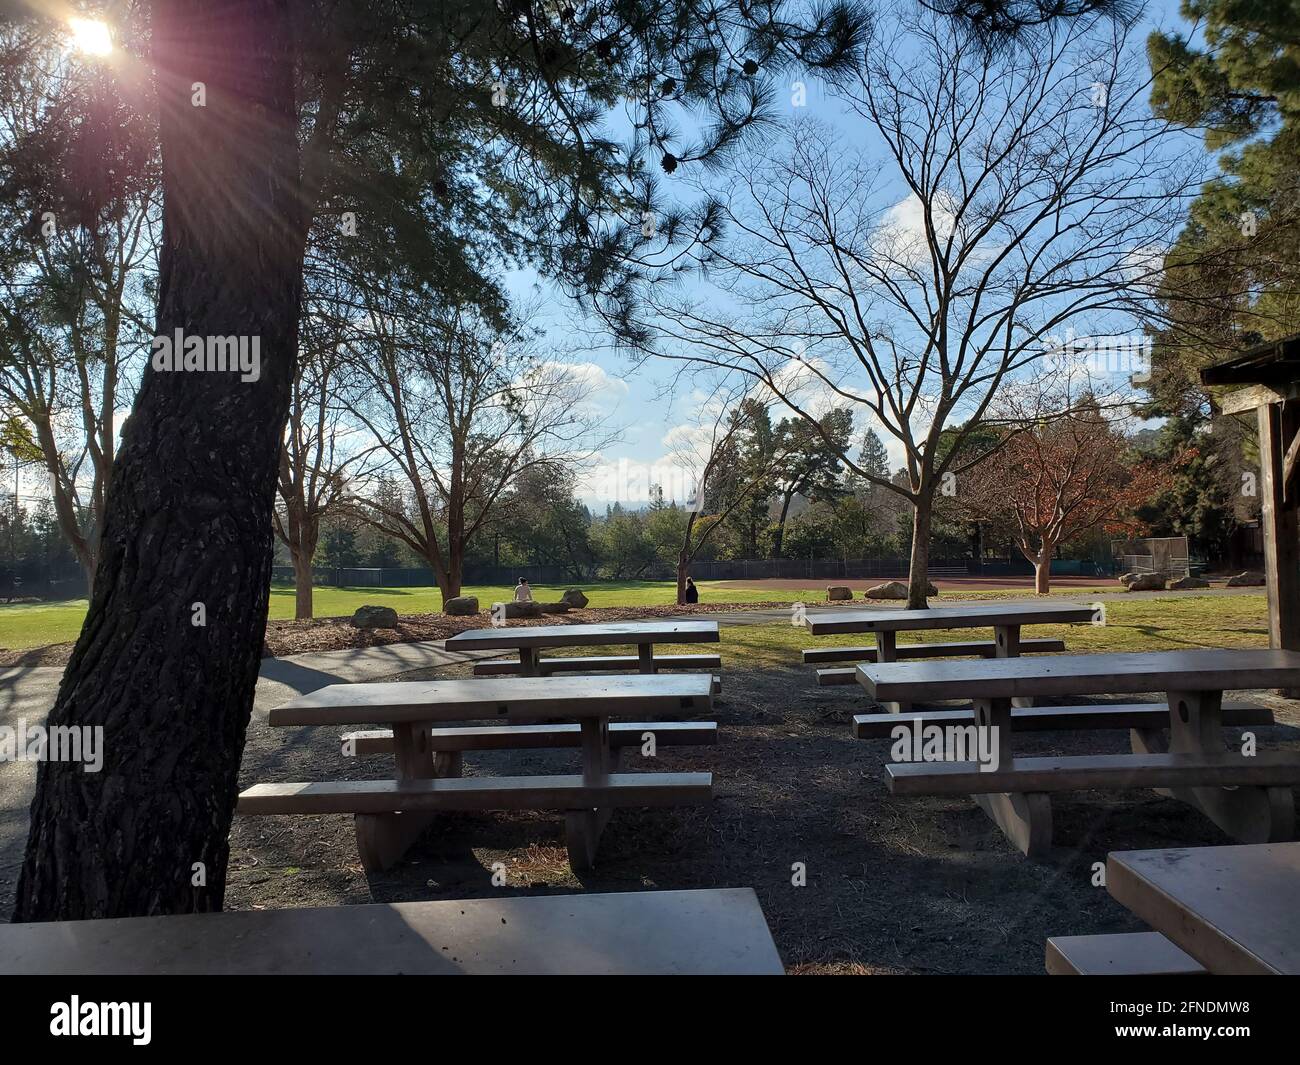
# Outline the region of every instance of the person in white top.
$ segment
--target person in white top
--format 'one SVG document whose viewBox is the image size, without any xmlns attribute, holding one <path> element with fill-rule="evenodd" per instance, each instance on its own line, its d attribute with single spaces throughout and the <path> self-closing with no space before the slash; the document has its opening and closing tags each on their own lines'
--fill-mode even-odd
<svg viewBox="0 0 1300 1065">
<path fill-rule="evenodd" d="M 526 578 L 520 577 L 514 591 L 514 602 L 532 602 L 532 597 L 531 589 Z"/>
</svg>

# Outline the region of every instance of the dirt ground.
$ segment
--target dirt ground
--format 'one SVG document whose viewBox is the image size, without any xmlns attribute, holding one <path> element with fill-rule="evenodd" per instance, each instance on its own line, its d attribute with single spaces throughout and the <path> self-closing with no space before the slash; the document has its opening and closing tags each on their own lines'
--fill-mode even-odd
<svg viewBox="0 0 1300 1065">
<path fill-rule="evenodd" d="M 729 670 L 711 716 L 721 726 L 718 746 L 660 750 L 654 769 L 713 772 L 715 798 L 709 807 L 616 812 L 603 837 L 596 874 L 577 880 L 568 868 L 559 815 L 522 813 L 451 814 L 433 824 L 397 869 L 366 877 L 356 856 L 351 819 L 343 816 L 235 818 L 227 898 L 228 909 L 490 896 L 499 894 L 754 886 L 788 970 L 800 973 L 1041 973 L 1047 936 L 1140 930 L 1140 924 L 1093 882 L 1092 866 L 1112 850 L 1230 843 L 1200 813 L 1150 792 L 1065 794 L 1054 798 L 1056 848 L 1047 860 L 1029 861 L 1016 852 L 968 798 L 891 798 L 884 782 L 889 740 L 854 741 L 849 718 L 870 706 L 858 688 L 817 688 L 811 669 Z M 344 760 L 339 753 L 338 728 L 272 729 L 256 718 L 250 729 L 241 783 L 385 776 L 385 759 Z M 577 772 L 577 753 L 527 751 L 466 755 L 466 774 Z M 1091 733 L 1030 733 L 1016 736 L 1018 754 L 1076 754 L 1126 751 L 1127 733 L 1099 730 Z M 1257 729 L 1261 749 L 1300 749 L 1300 704 L 1254 693 L 1277 710 L 1279 726 Z M 507 886 L 492 886 L 492 866 L 503 863 Z M 806 887 L 792 884 L 795 862 L 806 867 Z M 425 669 L 388 679 L 423 679 L 436 673 Z M 623 768 L 633 771 L 639 755 L 632 751 Z M 465 666 L 437 672 L 459 676 Z"/>
</svg>

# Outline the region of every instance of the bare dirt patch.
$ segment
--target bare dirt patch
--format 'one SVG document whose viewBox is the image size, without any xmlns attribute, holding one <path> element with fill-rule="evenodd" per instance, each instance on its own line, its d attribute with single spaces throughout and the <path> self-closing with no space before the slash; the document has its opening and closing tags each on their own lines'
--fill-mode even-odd
<svg viewBox="0 0 1300 1065">
<path fill-rule="evenodd" d="M 344 816 L 235 818 L 227 906 L 249 908 L 590 891 L 754 886 L 788 969 L 800 973 L 1042 973 L 1044 942 L 1049 935 L 1136 931 L 1142 925 L 1093 882 L 1095 865 L 1111 850 L 1229 843 L 1228 839 L 1193 809 L 1150 792 L 1066 794 L 1054 799 L 1057 847 L 1046 861 L 1024 860 L 967 798 L 893 798 L 884 783 L 889 741 L 854 741 L 847 723 L 869 703 L 856 688 L 816 688 L 809 669 L 729 670 L 711 716 L 721 725 L 717 747 L 660 750 L 653 769 L 713 772 L 716 796 L 710 807 L 616 812 L 604 836 L 596 874 L 578 880 L 568 868 L 560 818 L 543 812 L 449 815 L 435 823 L 395 870 L 367 877 L 357 861 L 351 819 Z M 386 759 L 346 760 L 339 753 L 339 728 L 270 729 L 259 716 L 250 728 L 240 783 L 385 776 Z M 466 774 L 575 772 L 576 751 L 490 752 L 466 757 Z M 1099 731 L 1018 735 L 1017 750 L 1033 755 L 1126 751 L 1127 733 Z M 1255 729 L 1262 748 L 1300 750 L 1300 705 L 1266 696 L 1286 725 Z M 466 674 L 460 667 L 396 674 L 391 680 Z M 793 886 L 794 863 L 805 863 L 807 887 Z M 490 883 L 497 862 L 509 880 L 503 889 Z M 624 767 L 636 771 L 636 755 Z"/>
</svg>

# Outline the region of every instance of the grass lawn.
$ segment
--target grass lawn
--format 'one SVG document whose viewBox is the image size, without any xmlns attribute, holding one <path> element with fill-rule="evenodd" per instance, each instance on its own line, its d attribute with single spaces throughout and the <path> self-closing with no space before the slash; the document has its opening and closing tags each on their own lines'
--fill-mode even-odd
<svg viewBox="0 0 1300 1065">
<path fill-rule="evenodd" d="M 1267 647 L 1266 598 L 1262 593 L 1227 596 L 1183 596 L 1146 600 L 1108 599 L 1106 626 L 1033 626 L 1028 635 L 1065 638 L 1068 648 L 1081 652 L 1159 650 L 1187 647 Z M 831 640 L 809 636 L 804 629 L 777 625 L 723 626 L 721 651 L 733 664 L 742 662 L 757 667 L 797 664 L 803 647 L 862 644 L 870 637 L 848 635 Z M 21 604 L 0 606 L 0 647 L 18 650 L 76 639 L 86 608 L 85 599 L 56 604 Z M 438 612 L 442 600 L 436 588 L 341 588 L 317 587 L 315 604 L 317 617 L 349 615 L 362 604 L 391 605 L 401 614 Z M 675 600 L 672 582 L 628 581 L 593 584 L 585 589 L 593 607 L 669 605 Z M 821 602 L 825 588 L 791 589 L 721 590 L 718 582 L 699 582 L 702 600 L 738 602 Z M 270 614 L 274 618 L 293 618 L 293 587 L 277 584 L 272 590 Z M 510 597 L 511 589 L 504 586 L 467 588 L 465 593 L 479 596 L 481 608 Z M 936 641 L 970 638 L 972 630 L 904 634 L 901 639 Z M 982 591 L 949 593 L 944 598 L 1001 598 L 1025 594 Z M 564 588 L 540 586 L 534 592 L 539 599 L 557 598 Z M 1078 597 L 1087 591 L 1075 588 L 1068 593 Z"/>
</svg>

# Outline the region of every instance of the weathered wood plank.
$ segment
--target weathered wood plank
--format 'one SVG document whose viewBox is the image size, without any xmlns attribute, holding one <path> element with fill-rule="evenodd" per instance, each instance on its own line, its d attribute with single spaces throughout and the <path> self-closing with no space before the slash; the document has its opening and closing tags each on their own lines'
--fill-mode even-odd
<svg viewBox="0 0 1300 1065">
<path fill-rule="evenodd" d="M 896 660 L 906 660 L 972 656 L 987 658 L 997 657 L 994 641 L 953 641 L 949 642 L 897 644 L 896 649 Z M 833 647 L 802 650 L 802 659 L 805 664 L 842 661 L 861 662 L 876 662 L 877 654 L 875 647 Z M 1022 652 L 1048 653 L 1065 651 L 1066 647 L 1064 640 L 1052 638 L 1022 639 L 1019 646 Z"/>
<path fill-rule="evenodd" d="M 554 658 L 539 658 L 536 665 L 537 673 L 543 676 L 558 672 L 639 671 L 642 666 L 638 655 Z M 716 654 L 701 655 L 659 655 L 654 657 L 653 663 L 655 670 L 674 669 L 717 669 L 722 667 L 721 656 Z M 518 675 L 523 668 L 519 660 L 497 659 L 473 663 L 473 673 L 477 676 Z"/>
<path fill-rule="evenodd" d="M 1273 405 L 1261 407 L 1258 415 L 1259 447 L 1261 459 L 1261 523 L 1263 532 L 1270 636 L 1270 646 L 1300 651 L 1300 493 L 1293 487 L 1289 494 L 1283 475 L 1284 456 L 1292 439 L 1300 436 L 1300 403 L 1292 402 L 1283 406 Z"/>
<path fill-rule="evenodd" d="M 1191 957 L 1158 932 L 1131 933 L 1054 937 L 1047 939 L 1045 965 L 1046 971 L 1052 975 L 1085 975 L 1118 976 L 1147 975 L 1205 975 L 1207 971 Z"/>
<path fill-rule="evenodd" d="M 676 674 L 657 676 L 539 678 L 535 677 L 467 679 L 331 685 L 293 699 L 270 711 L 268 720 L 272 726 L 367 723 L 388 724 L 411 721 L 606 716 L 693 714 L 707 711 L 712 705 L 712 677 L 706 674 Z"/>
<path fill-rule="evenodd" d="M 864 664 L 857 667 L 858 681 L 879 701 L 908 698 L 914 701 L 985 697 L 1058 696 L 1169 691 L 1174 688 L 1208 690 L 1251 689 L 1300 686 L 1300 652 L 1262 649 L 1215 650 L 1118 653 L 896 664 Z"/>
<path fill-rule="evenodd" d="M 1295 917 L 1296 898 L 1300 893 L 1300 843 L 1288 842 L 1253 845 L 1114 852 L 1107 857 L 1107 888 L 1112 896 L 1214 974 L 1300 974 L 1300 924 Z"/>
<path fill-rule="evenodd" d="M 752 888 L 658 891 L 454 900 L 62 922 L 0 925 L 0 972 L 13 975 L 346 974 L 486 974 L 589 975 L 782 974 L 782 964 Z"/>
<path fill-rule="evenodd" d="M 428 729 L 430 749 L 440 752 L 459 751 L 564 748 L 580 747 L 580 724 L 480 726 Z M 713 745 L 717 743 L 717 722 L 674 722 L 612 722 L 609 730 L 611 748 L 640 747 L 647 732 L 653 734 L 657 746 Z M 392 753 L 393 738 L 391 730 L 371 730 L 345 734 L 340 741 L 344 756 L 362 757 Z"/>
<path fill-rule="evenodd" d="M 1091 623 L 1095 609 L 1089 605 L 1071 603 L 1003 602 L 937 607 L 919 610 L 896 608 L 840 611 L 805 615 L 804 623 L 813 635 L 829 635 L 839 633 L 893 631 L 913 631 L 1005 625 Z"/>
<path fill-rule="evenodd" d="M 690 805 L 711 801 L 713 776 L 708 773 L 633 773 L 608 775 L 603 785 L 586 784 L 580 775 L 462 778 L 440 778 L 406 781 L 380 780 L 273 783 L 254 785 L 239 795 L 237 811 L 246 816 L 285 814 L 379 814 L 399 812 L 538 809 L 559 810 L 615 806 L 657 806 Z"/>
<path fill-rule="evenodd" d="M 1041 731 L 1083 729 L 1169 728 L 1170 714 L 1168 706 L 1162 703 L 1139 704 L 1085 705 L 1059 707 L 1012 707 L 1011 718 L 1012 731 Z M 903 717 L 895 714 L 860 714 L 853 717 L 853 731 L 856 738 L 888 738 L 897 726 L 974 724 L 974 711 L 966 707 L 912 713 Z M 1273 712 L 1266 707 L 1248 703 L 1228 703 L 1223 706 L 1222 724 L 1230 727 L 1265 726 L 1274 724 Z"/>
<path fill-rule="evenodd" d="M 712 621 L 651 621 L 574 625 L 505 627 L 468 630 L 447 639 L 444 646 L 449 650 L 467 650 L 582 646 L 627 645 L 665 643 L 719 642 L 718 624 Z"/>
<path fill-rule="evenodd" d="M 886 769 L 892 794 L 977 794 L 1001 792 L 1047 792 L 1175 787 L 1293 786 L 1300 783 L 1300 756 L 1282 752 L 1261 752 L 1249 757 L 1238 754 L 1213 752 L 1198 754 L 1135 754 L 1016 758 L 987 773 L 976 762 L 890 763 Z"/>
</svg>

